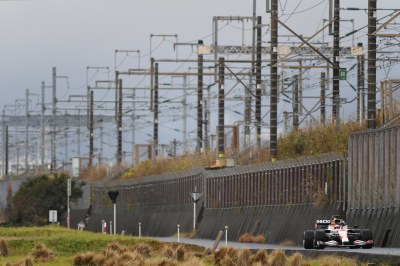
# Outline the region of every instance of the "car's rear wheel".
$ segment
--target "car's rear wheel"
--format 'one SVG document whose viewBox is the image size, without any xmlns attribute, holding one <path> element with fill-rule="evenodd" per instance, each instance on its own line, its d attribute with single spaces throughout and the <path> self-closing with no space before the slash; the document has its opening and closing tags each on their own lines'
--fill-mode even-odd
<svg viewBox="0 0 400 266">
<path fill-rule="evenodd" d="M 306 230 L 305 232 L 304 230 L 303 247 L 306 249 L 313 249 L 314 247 L 314 231 L 312 230 Z"/>
<path fill-rule="evenodd" d="M 325 235 L 325 231 L 322 230 L 318 230 L 314 232 L 314 248 L 317 249 L 324 249 L 325 247 L 325 245 L 321 245 L 320 246 L 319 241 L 325 242 L 326 237 Z"/>
<path fill-rule="evenodd" d="M 361 240 L 364 241 L 373 240 L 373 235 L 371 230 L 369 229 L 365 229 L 361 230 Z M 364 249 L 369 249 L 373 247 L 373 244 L 368 244 L 361 247 Z"/>
</svg>

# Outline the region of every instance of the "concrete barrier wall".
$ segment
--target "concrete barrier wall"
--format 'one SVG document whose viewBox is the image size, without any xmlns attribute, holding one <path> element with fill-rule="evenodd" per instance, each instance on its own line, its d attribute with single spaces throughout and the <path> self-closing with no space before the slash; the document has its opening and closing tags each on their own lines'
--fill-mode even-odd
<svg viewBox="0 0 400 266">
<path fill-rule="evenodd" d="M 240 236 L 246 233 L 252 233 L 265 235 L 266 243 L 272 243 L 276 244 L 288 240 L 293 241 L 295 245 L 302 246 L 303 234 L 304 230 L 312 230 L 317 219 L 330 219 L 333 214 L 341 214 L 342 207 L 341 204 L 329 204 L 318 207 L 312 204 L 305 204 L 303 205 L 296 205 L 248 207 L 224 209 L 206 209 L 201 223 L 197 231 L 196 236 L 201 238 L 214 239 L 220 230 L 224 230 L 225 226 L 228 226 L 228 239 L 232 241 L 238 241 Z"/>
<path fill-rule="evenodd" d="M 370 228 L 374 235 L 375 246 L 384 247 L 400 247 L 400 213 L 398 208 L 379 208 L 381 209 L 369 210 L 349 210 L 347 213 L 347 219 L 351 220 L 355 224 L 356 224 L 361 228 Z"/>
<path fill-rule="evenodd" d="M 193 204 L 186 204 L 182 205 L 149 206 L 131 208 L 131 209 L 117 207 L 117 221 L 116 232 L 120 234 L 123 229 L 128 234 L 135 235 L 139 235 L 139 223 L 141 223 L 141 230 L 142 236 L 171 236 L 177 233 L 177 226 L 179 223 L 181 232 L 191 232 L 193 223 Z M 102 229 L 101 224 L 104 219 L 107 223 L 107 229 L 109 233 L 109 222 L 113 220 L 113 208 L 106 208 L 104 209 L 94 209 L 86 226 L 86 230 L 97 232 L 101 232 Z M 79 213 L 77 212 L 71 216 L 85 215 L 83 212 Z"/>
</svg>

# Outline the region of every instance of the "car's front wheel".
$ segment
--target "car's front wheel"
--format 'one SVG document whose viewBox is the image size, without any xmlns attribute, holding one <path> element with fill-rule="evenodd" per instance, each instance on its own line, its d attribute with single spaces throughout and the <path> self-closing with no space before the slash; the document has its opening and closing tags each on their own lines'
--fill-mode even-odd
<svg viewBox="0 0 400 266">
<path fill-rule="evenodd" d="M 373 235 L 371 230 L 369 229 L 365 229 L 361 230 L 361 240 L 364 241 L 373 240 Z M 361 247 L 364 249 L 369 249 L 373 247 L 373 244 L 368 244 Z"/>
<path fill-rule="evenodd" d="M 325 245 L 320 245 L 318 241 L 325 242 L 326 237 L 325 235 L 325 231 L 321 230 L 316 230 L 314 233 L 314 248 L 317 249 L 324 249 L 325 247 Z"/>
<path fill-rule="evenodd" d="M 304 230 L 303 247 L 306 249 L 313 249 L 314 247 L 314 231 L 312 230 L 306 230 L 305 232 Z"/>
</svg>

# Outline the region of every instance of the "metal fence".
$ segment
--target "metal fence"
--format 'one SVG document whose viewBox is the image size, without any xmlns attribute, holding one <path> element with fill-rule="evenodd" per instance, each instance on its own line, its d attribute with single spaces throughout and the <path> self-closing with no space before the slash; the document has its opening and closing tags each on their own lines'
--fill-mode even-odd
<svg viewBox="0 0 400 266">
<path fill-rule="evenodd" d="M 316 157 L 309 157 L 296 160 L 239 167 L 208 172 L 206 180 L 206 195 L 205 200 L 206 208 L 226 208 L 262 206 L 277 206 L 294 204 L 315 203 L 321 203 L 328 202 L 332 203 L 345 201 L 345 157 L 335 154 L 329 154 Z"/>
<path fill-rule="evenodd" d="M 349 192 L 348 209 L 361 209 L 368 210 L 398 207 L 400 202 L 400 185 L 399 178 L 400 138 L 400 126 L 352 134 L 349 139 L 349 171 L 348 186 Z"/>
<path fill-rule="evenodd" d="M 345 157 L 335 154 L 327 154 L 316 157 L 310 157 L 282 162 L 269 163 L 207 171 L 202 168 L 189 172 L 151 177 L 146 179 L 104 184 L 99 186 L 92 187 L 92 204 L 97 207 L 112 206 L 107 194 L 108 190 L 118 190 L 120 194 L 116 203 L 124 207 L 144 206 L 182 205 L 192 202 L 191 192 L 202 192 L 206 208 L 229 208 L 253 206 L 275 206 L 310 203 L 321 203 L 328 202 L 333 203 L 345 201 Z"/>
<path fill-rule="evenodd" d="M 119 190 L 119 195 L 117 199 L 117 204 L 122 207 L 149 206 L 176 205 L 189 203 L 192 201 L 190 192 L 202 192 L 203 184 L 203 176 L 202 169 L 194 169 L 196 170 L 184 172 L 179 174 L 171 174 L 152 177 L 146 177 L 145 179 L 135 180 L 118 181 L 97 186 L 93 186 L 91 190 L 91 200 L 93 205 L 99 208 L 105 207 L 111 205 L 111 201 L 108 196 L 108 191 L 113 190 Z"/>
</svg>

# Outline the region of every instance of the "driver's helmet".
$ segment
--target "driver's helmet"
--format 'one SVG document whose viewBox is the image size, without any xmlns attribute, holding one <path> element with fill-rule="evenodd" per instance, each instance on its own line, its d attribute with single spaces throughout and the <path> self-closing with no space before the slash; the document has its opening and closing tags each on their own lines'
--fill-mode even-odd
<svg viewBox="0 0 400 266">
<path fill-rule="evenodd" d="M 331 220 L 331 224 L 330 225 L 335 228 L 339 228 L 345 226 L 346 226 L 346 224 L 344 220 L 339 216 L 333 216 Z"/>
</svg>

